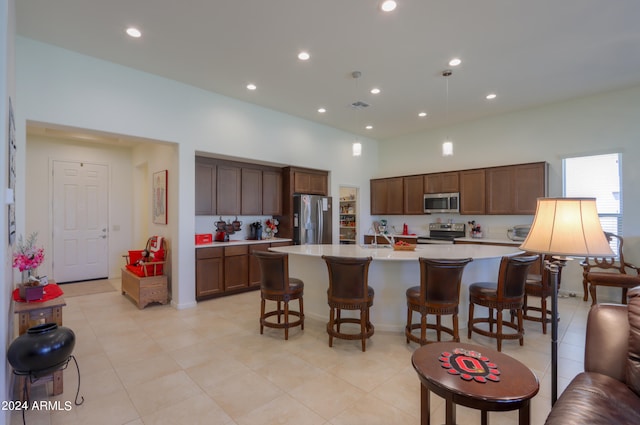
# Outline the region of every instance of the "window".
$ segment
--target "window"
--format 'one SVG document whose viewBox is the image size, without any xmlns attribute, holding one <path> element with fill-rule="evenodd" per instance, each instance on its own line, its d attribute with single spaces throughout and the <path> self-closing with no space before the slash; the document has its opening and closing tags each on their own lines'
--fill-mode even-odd
<svg viewBox="0 0 640 425">
<path fill-rule="evenodd" d="M 563 160 L 563 189 L 565 197 L 595 197 L 599 216 L 604 231 L 620 235 L 622 234 L 622 207 L 620 157 L 619 153 L 567 158 Z M 612 246 L 615 253 L 618 247 Z"/>
</svg>

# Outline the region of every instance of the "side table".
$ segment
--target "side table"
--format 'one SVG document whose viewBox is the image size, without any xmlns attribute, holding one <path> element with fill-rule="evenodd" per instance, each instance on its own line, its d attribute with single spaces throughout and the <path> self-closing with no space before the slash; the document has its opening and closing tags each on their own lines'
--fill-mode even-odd
<svg viewBox="0 0 640 425">
<path fill-rule="evenodd" d="M 14 313 L 18 315 L 18 335 L 22 335 L 31 327 L 39 324 L 50 323 L 55 323 L 59 326 L 62 326 L 62 308 L 67 304 L 61 295 L 60 297 L 44 302 L 19 302 L 13 301 Z M 63 371 L 59 370 L 52 373 L 50 378 L 45 378 L 53 381 L 53 395 L 58 395 L 63 393 Z M 30 394 L 30 385 L 29 378 L 21 375 L 18 379 L 18 387 L 21 398 L 25 384 L 27 387 L 27 394 Z"/>
<path fill-rule="evenodd" d="M 456 421 L 455 405 L 459 404 L 468 407 L 481 410 L 481 425 L 488 425 L 488 411 L 504 411 L 519 410 L 519 425 L 526 425 L 530 424 L 530 400 L 538 393 L 539 387 L 538 379 L 525 365 L 509 356 L 489 348 L 468 344 L 452 342 L 442 342 L 425 345 L 417 349 L 412 356 L 412 363 L 421 381 L 421 425 L 430 425 L 430 391 L 445 399 L 446 403 L 446 425 L 455 425 Z M 457 348 L 478 352 L 487 357 L 491 363 L 495 363 L 500 372 L 500 381 L 483 383 L 472 380 L 464 380 L 458 375 L 449 373 L 440 360 L 441 354 L 445 352 L 452 352 Z"/>
</svg>

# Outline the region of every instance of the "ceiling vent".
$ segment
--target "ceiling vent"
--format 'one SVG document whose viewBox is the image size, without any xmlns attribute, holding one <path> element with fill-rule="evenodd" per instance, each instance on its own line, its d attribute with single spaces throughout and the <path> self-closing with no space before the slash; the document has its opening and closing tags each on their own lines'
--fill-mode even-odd
<svg viewBox="0 0 640 425">
<path fill-rule="evenodd" d="M 370 106 L 370 105 L 362 101 L 356 101 L 351 104 L 351 107 L 358 109 L 366 108 Z"/>
</svg>

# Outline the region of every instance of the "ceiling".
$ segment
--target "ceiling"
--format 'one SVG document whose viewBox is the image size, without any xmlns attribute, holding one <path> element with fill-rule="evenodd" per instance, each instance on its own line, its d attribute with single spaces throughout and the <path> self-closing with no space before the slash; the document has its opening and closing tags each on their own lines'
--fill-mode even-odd
<svg viewBox="0 0 640 425">
<path fill-rule="evenodd" d="M 397 0 L 397 10 L 383 14 L 377 0 L 108 0 L 17 0 L 17 34 L 23 36 L 158 75 L 238 99 L 379 140 L 387 140 L 448 125 L 640 84 L 640 0 Z M 142 31 L 140 39 L 129 38 L 124 29 L 134 25 Z M 296 57 L 301 50 L 309 51 L 311 58 L 303 62 Z M 457 56 L 463 64 L 453 68 L 447 62 Z M 356 100 L 370 105 L 364 109 L 351 107 Z M 442 77 L 443 70 L 454 69 L 451 77 Z M 484 96 L 496 92 L 497 98 L 488 102 Z M 248 82 L 258 85 L 255 91 L 245 89 Z M 377 96 L 368 92 L 375 86 L 382 91 Z M 361 77 L 353 78 L 352 71 L 361 71 Z M 317 113 L 319 107 L 327 108 L 324 114 Z M 424 110 L 426 117 L 417 116 Z"/>
</svg>

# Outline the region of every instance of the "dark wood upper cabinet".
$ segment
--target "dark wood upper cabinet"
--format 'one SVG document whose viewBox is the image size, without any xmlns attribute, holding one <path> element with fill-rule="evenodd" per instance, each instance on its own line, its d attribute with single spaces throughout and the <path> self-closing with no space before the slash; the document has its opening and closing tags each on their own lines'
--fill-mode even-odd
<svg viewBox="0 0 640 425">
<path fill-rule="evenodd" d="M 237 215 L 241 214 L 241 168 L 239 167 L 223 164 L 218 164 L 217 169 L 217 215 Z"/>
<path fill-rule="evenodd" d="M 371 198 L 371 215 L 401 215 L 404 211 L 404 198 L 403 177 L 395 177 L 391 178 L 373 179 L 370 182 Z"/>
<path fill-rule="evenodd" d="M 195 156 L 195 210 L 197 215 L 278 215 L 282 213 L 283 194 L 282 177 L 282 169 L 276 167 L 231 161 L 207 157 Z"/>
<path fill-rule="evenodd" d="M 538 198 L 546 196 L 547 190 L 547 164 L 543 162 L 490 168 L 486 170 L 487 180 L 487 214 L 522 215 L 534 215 Z"/>
<path fill-rule="evenodd" d="M 328 177 L 326 172 L 316 172 L 310 171 L 294 170 L 293 173 L 294 193 L 298 193 L 322 195 L 326 196 L 328 192 Z"/>
<path fill-rule="evenodd" d="M 424 187 L 423 183 L 424 179 L 423 175 L 419 175 L 415 176 L 407 176 L 403 178 L 404 214 L 411 215 L 424 214 Z"/>
<path fill-rule="evenodd" d="M 514 201 L 514 192 L 513 183 L 514 171 L 513 167 L 508 166 L 491 168 L 486 170 L 486 202 L 487 214 L 509 214 L 513 211 Z"/>
<path fill-rule="evenodd" d="M 216 200 L 216 182 L 217 172 L 215 164 L 208 163 L 204 163 L 196 161 L 195 168 L 195 215 L 213 215 L 217 213 Z"/>
<path fill-rule="evenodd" d="M 476 214 L 480 215 L 485 214 L 485 169 L 477 169 L 475 170 L 467 170 L 459 172 L 460 194 L 460 214 L 467 215 Z"/>
<path fill-rule="evenodd" d="M 262 176 L 262 215 L 278 215 L 282 214 L 282 173 L 279 171 L 270 171 L 264 170 Z"/>
<path fill-rule="evenodd" d="M 424 175 L 424 193 L 452 193 L 459 192 L 459 172 L 447 172 L 445 173 L 437 173 Z"/>
<path fill-rule="evenodd" d="M 261 169 L 243 168 L 241 170 L 241 215 L 261 215 L 263 212 L 263 173 Z"/>
</svg>

